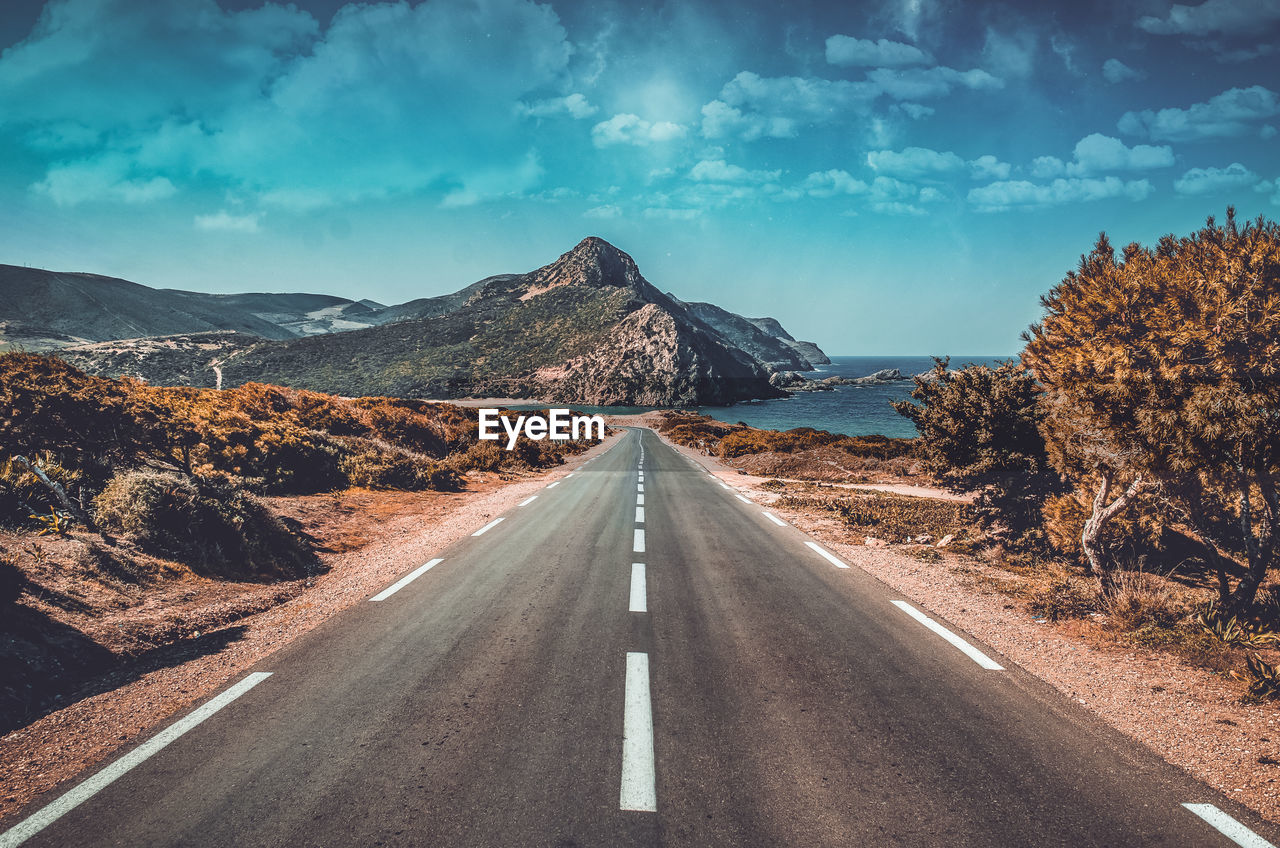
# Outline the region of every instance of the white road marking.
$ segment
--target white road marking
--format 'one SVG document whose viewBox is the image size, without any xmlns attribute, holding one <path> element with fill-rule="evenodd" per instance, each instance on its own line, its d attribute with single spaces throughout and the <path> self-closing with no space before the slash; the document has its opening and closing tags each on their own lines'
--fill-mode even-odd
<svg viewBox="0 0 1280 848">
<path fill-rule="evenodd" d="M 490 522 L 478 530 L 471 534 L 474 537 L 482 535 L 505 519 L 503 517 L 499 517 Z"/>
<path fill-rule="evenodd" d="M 627 652 L 624 700 L 623 753 L 622 759 L 620 803 L 620 810 L 656 812 L 656 792 L 653 726 L 649 679 L 649 663 L 647 653 Z"/>
<path fill-rule="evenodd" d="M 406 575 L 399 580 L 370 599 L 373 602 L 379 602 L 384 600 L 394 594 L 443 561 L 441 558 L 435 558 Z"/>
<path fill-rule="evenodd" d="M 644 486 L 642 483 L 638 484 L 637 485 L 637 493 L 643 493 L 644 491 Z"/>
<path fill-rule="evenodd" d="M 0 835 L 0 848 L 15 848 L 108 786 L 116 780 L 250 690 L 270 676 L 271 672 L 254 672 L 245 678 L 133 750 Z"/>
<path fill-rule="evenodd" d="M 741 501 L 749 504 L 753 502 L 750 499 L 741 494 L 737 494 L 736 497 Z"/>
<path fill-rule="evenodd" d="M 529 504 L 534 501 L 537 497 L 537 495 L 533 495 L 518 504 L 518 507 L 523 507 Z"/>
<path fill-rule="evenodd" d="M 785 522 L 766 510 L 761 512 L 770 520 L 774 523 L 779 526 L 787 526 L 787 523 Z"/>
<path fill-rule="evenodd" d="M 960 637 L 905 601 L 896 600 L 891 602 L 930 630 L 958 649 L 983 668 L 989 670 L 1005 670 L 999 664 Z"/>
<path fill-rule="evenodd" d="M 633 563 L 630 589 L 629 612 L 647 613 L 646 577 L 645 565 L 641 563 Z"/>
<path fill-rule="evenodd" d="M 1273 844 L 1258 835 L 1241 823 L 1212 804 L 1183 803 L 1184 807 L 1201 818 L 1225 836 L 1243 848 L 1276 848 Z"/>
<path fill-rule="evenodd" d="M 805 544 L 837 567 L 845 569 L 849 568 L 849 566 L 812 541 L 807 541 Z"/>
<path fill-rule="evenodd" d="M 568 474 L 567 474 L 564 479 L 568 479 L 572 477 L 573 477 L 576 472 L 572 472 Z"/>
<path fill-rule="evenodd" d="M 637 493 L 637 505 L 644 505 L 644 495 L 641 493 Z"/>
<path fill-rule="evenodd" d="M 556 481 L 551 483 L 546 486 L 547 489 L 553 488 L 558 485 L 562 481 Z"/>
<path fill-rule="evenodd" d="M 636 515 L 635 519 L 636 523 L 644 523 L 644 510 L 643 506 L 636 506 Z"/>
<path fill-rule="evenodd" d="M 645 551 L 645 530 L 637 527 L 634 531 L 633 552 L 642 553 Z"/>
<path fill-rule="evenodd" d="M 725 489 L 728 490 L 732 490 L 732 487 L 722 481 L 718 481 L 720 486 Z"/>
</svg>

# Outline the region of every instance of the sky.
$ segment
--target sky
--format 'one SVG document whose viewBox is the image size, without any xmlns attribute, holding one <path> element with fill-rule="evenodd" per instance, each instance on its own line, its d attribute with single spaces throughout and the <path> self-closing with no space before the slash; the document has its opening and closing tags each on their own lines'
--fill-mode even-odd
<svg viewBox="0 0 1280 848">
<path fill-rule="evenodd" d="M 833 354 L 1008 355 L 1020 349 L 1019 333 L 1039 316 L 1038 298 L 1074 267 L 1102 230 L 1118 245 L 1189 232 L 1233 204 L 1239 216 L 1280 218 L 1280 0 L 1208 0 L 1195 6 L 1148 0 L 1009 3 L 937 0 L 759 3 L 748 0 L 691 0 L 663 3 L 466 0 L 385 3 L 314 0 L 283 4 L 238 0 L 2 0 L 0 21 L 0 262 L 121 277 L 153 286 L 208 291 L 312 291 L 392 303 L 450 292 L 487 275 L 533 270 L 594 234 L 631 253 L 649 282 L 686 300 L 707 300 L 749 317 L 771 315 Z"/>
</svg>

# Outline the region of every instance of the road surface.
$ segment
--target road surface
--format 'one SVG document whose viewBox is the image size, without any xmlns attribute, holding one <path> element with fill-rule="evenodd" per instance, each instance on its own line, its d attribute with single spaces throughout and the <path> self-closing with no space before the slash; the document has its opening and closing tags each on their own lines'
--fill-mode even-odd
<svg viewBox="0 0 1280 848">
<path fill-rule="evenodd" d="M 599 457 L 269 658 L 233 686 L 87 778 L 72 781 L 37 800 L 0 839 L 0 846 L 655 846 L 1267 846 L 1277 829 L 1132 743 L 990 649 L 841 560 L 676 452 L 647 430 L 635 429 Z"/>
</svg>

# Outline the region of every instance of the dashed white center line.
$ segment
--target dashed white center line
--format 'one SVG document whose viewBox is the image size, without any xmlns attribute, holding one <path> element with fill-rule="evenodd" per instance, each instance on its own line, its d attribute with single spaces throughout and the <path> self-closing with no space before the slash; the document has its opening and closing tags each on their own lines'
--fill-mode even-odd
<svg viewBox="0 0 1280 848">
<path fill-rule="evenodd" d="M 644 495 L 641 493 L 637 493 L 637 505 L 644 505 Z"/>
<path fill-rule="evenodd" d="M 633 563 L 630 589 L 629 612 L 647 613 L 646 573 L 644 563 Z"/>
<path fill-rule="evenodd" d="M 644 523 L 644 506 L 637 506 L 636 508 L 635 523 Z"/>
<path fill-rule="evenodd" d="M 958 649 L 983 668 L 989 670 L 1005 670 L 999 664 L 960 637 L 905 601 L 896 600 L 891 602 L 930 630 Z"/>
<path fill-rule="evenodd" d="M 749 504 L 753 502 L 750 499 L 741 494 L 737 494 L 736 497 L 741 501 Z"/>
<path fill-rule="evenodd" d="M 549 489 L 553 488 L 558 485 L 563 481 L 556 481 L 547 485 L 546 488 Z"/>
<path fill-rule="evenodd" d="M 805 544 L 817 553 L 826 559 L 838 568 L 847 569 L 849 566 L 828 552 L 817 544 L 808 540 Z"/>
<path fill-rule="evenodd" d="M 764 509 L 762 512 L 768 519 L 774 523 L 779 526 L 787 526 L 787 523 L 777 517 L 768 511 Z"/>
<path fill-rule="evenodd" d="M 1273 844 L 1258 835 L 1241 823 L 1212 804 L 1183 803 L 1184 807 L 1205 821 L 1225 836 L 1243 848 L 1276 848 Z"/>
<path fill-rule="evenodd" d="M 641 528 L 636 528 L 634 531 L 633 546 L 633 552 L 642 553 L 645 551 L 645 531 Z"/>
<path fill-rule="evenodd" d="M 435 558 L 406 575 L 399 580 L 370 599 L 373 602 L 380 602 L 394 594 L 443 561 L 441 558 Z"/>
<path fill-rule="evenodd" d="M 504 517 L 499 517 L 490 522 L 478 530 L 471 534 L 474 537 L 482 535 L 503 521 Z"/>
<path fill-rule="evenodd" d="M 638 484 L 637 485 L 637 493 L 643 493 L 644 491 L 644 487 L 642 483 Z"/>
<path fill-rule="evenodd" d="M 105 788 L 128 772 L 271 676 L 271 672 L 255 672 L 228 689 L 133 750 L 0 835 L 0 848 L 15 848 Z M 647 705 L 647 661 L 644 669 Z M 650 760 L 652 760 L 652 744 L 650 740 Z M 652 724 L 650 716 L 650 738 L 652 731 Z M 626 786 L 624 770 L 624 796 Z"/>
<path fill-rule="evenodd" d="M 533 502 L 537 497 L 537 495 L 533 495 L 518 504 L 518 507 L 523 507 Z"/>
<path fill-rule="evenodd" d="M 648 654 L 628 651 L 626 662 L 624 705 L 623 750 L 621 777 L 620 810 L 656 812 L 656 791 L 652 710 L 650 691 Z"/>
</svg>

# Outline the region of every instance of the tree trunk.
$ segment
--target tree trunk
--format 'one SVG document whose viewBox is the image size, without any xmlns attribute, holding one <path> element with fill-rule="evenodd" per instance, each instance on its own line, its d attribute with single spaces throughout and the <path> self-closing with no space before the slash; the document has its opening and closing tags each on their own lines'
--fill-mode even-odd
<svg viewBox="0 0 1280 848">
<path fill-rule="evenodd" d="M 1260 585 L 1265 578 L 1273 556 L 1275 523 L 1279 506 L 1274 484 L 1263 474 L 1259 482 L 1263 498 L 1263 514 L 1255 526 L 1251 510 L 1248 479 L 1243 479 L 1240 505 L 1241 513 L 1240 521 L 1248 563 L 1248 568 L 1233 592 L 1224 601 L 1223 605 L 1229 614 L 1246 614 L 1253 603 Z"/>
<path fill-rule="evenodd" d="M 1100 536 L 1108 521 L 1127 506 L 1145 486 L 1144 478 L 1140 474 L 1121 495 L 1109 504 L 1107 502 L 1113 480 L 1114 472 L 1107 470 L 1101 473 L 1100 485 L 1093 501 L 1092 512 L 1084 525 L 1081 536 L 1081 544 L 1086 560 L 1085 574 L 1098 575 L 1106 583 L 1110 571 L 1103 559 L 1099 543 Z"/>
<path fill-rule="evenodd" d="M 13 457 L 13 461 L 23 466 L 35 476 L 46 487 L 52 492 L 63 508 L 66 511 L 90 529 L 94 529 L 95 525 L 86 513 L 74 502 L 70 499 L 65 490 L 60 484 L 48 477 L 44 471 L 25 457 L 20 455 Z"/>
</svg>

